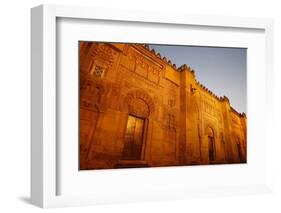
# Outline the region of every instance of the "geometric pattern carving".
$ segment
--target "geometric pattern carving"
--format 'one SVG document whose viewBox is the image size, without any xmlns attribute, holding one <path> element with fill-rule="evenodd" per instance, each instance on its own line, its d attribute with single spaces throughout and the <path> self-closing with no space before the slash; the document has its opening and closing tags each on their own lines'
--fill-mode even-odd
<svg viewBox="0 0 281 213">
<path fill-rule="evenodd" d="M 168 114 L 167 117 L 167 121 L 166 122 L 168 123 L 166 123 L 169 129 L 175 128 L 175 116 L 172 114 Z"/>
<path fill-rule="evenodd" d="M 137 89 L 132 91 L 127 94 L 124 100 L 125 105 L 129 106 L 133 99 L 140 99 L 145 102 L 145 103 L 148 107 L 148 110 L 151 115 L 152 111 L 153 113 L 155 108 L 154 101 L 152 99 L 145 91 Z"/>
<path fill-rule="evenodd" d="M 217 132 L 215 128 L 213 127 L 216 125 L 212 125 L 212 124 L 211 122 L 207 122 L 206 124 L 205 122 L 205 135 L 211 136 L 215 138 L 217 138 Z"/>
<path fill-rule="evenodd" d="M 128 106 L 128 110 L 129 114 L 130 114 L 140 117 L 145 118 L 149 117 L 149 113 L 150 115 L 148 104 L 147 106 L 146 102 L 139 98 L 134 98 L 133 100 L 132 98 Z"/>
<path fill-rule="evenodd" d="M 81 107 L 86 108 L 92 111 L 97 111 L 99 112 L 104 111 L 104 107 L 103 98 L 105 91 L 105 86 L 101 83 L 96 82 L 96 81 L 89 80 L 84 84 L 84 88 L 81 89 L 80 102 Z"/>
<path fill-rule="evenodd" d="M 113 56 L 115 52 L 107 45 L 99 45 L 98 47 L 93 50 L 92 54 L 93 58 L 101 63 L 105 64 L 108 66 L 106 67 L 111 67 L 114 61 L 114 57 Z"/>
</svg>

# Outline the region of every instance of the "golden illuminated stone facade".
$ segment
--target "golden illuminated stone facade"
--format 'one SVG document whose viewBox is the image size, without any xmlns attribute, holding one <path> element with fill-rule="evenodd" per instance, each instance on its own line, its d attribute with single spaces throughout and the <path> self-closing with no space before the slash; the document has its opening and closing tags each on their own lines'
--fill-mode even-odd
<svg viewBox="0 0 281 213">
<path fill-rule="evenodd" d="M 80 169 L 100 169 L 111 168 L 189 165 L 232 163 L 241 163 L 246 162 L 246 123 L 247 119 L 245 114 L 240 114 L 231 107 L 228 97 L 218 97 L 197 81 L 193 70 L 185 64 L 178 68 L 165 58 L 149 49 L 148 45 L 132 44 L 123 44 L 88 42 L 79 42 L 80 72 Z"/>
</svg>

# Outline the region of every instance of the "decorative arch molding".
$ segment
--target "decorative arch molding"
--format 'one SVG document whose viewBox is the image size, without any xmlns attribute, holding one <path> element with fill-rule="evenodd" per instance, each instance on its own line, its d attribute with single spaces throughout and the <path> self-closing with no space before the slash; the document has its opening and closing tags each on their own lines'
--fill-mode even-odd
<svg viewBox="0 0 281 213">
<path fill-rule="evenodd" d="M 150 114 L 150 111 L 148 105 L 147 106 L 146 102 L 139 98 L 135 98 L 131 100 L 128 105 L 128 112 L 129 114 L 137 116 L 137 117 L 148 118 Z"/>
<path fill-rule="evenodd" d="M 210 127 L 208 125 L 206 132 L 209 137 L 214 137 L 215 135 L 214 134 L 214 130 Z"/>
<path fill-rule="evenodd" d="M 217 147 L 216 143 L 217 139 L 215 138 L 217 138 L 215 132 L 215 130 L 212 125 L 209 124 L 205 126 L 205 135 L 207 139 L 208 152 L 208 156 L 209 162 L 212 162 L 216 160 L 216 145 Z"/>
<path fill-rule="evenodd" d="M 153 113 L 155 109 L 155 105 L 151 96 L 144 91 L 142 90 L 136 89 L 138 90 L 129 91 L 125 97 L 124 102 L 127 107 L 126 110 L 127 108 L 128 113 L 131 113 L 137 115 L 137 116 L 146 117 L 146 118 Z"/>
<path fill-rule="evenodd" d="M 214 125 L 209 122 L 205 124 L 204 133 L 206 135 L 208 135 L 209 131 L 208 133 L 209 129 L 212 129 L 214 138 L 217 138 L 218 137 L 218 133 L 216 129 L 215 130 Z"/>
<path fill-rule="evenodd" d="M 103 64 L 105 66 L 109 68 L 112 67 L 114 60 L 115 51 L 107 44 L 103 43 L 98 45 L 97 46 L 97 47 L 92 49 L 91 56 L 92 56 L 94 60 L 93 61 L 94 63 L 98 63 L 99 65 Z"/>
</svg>

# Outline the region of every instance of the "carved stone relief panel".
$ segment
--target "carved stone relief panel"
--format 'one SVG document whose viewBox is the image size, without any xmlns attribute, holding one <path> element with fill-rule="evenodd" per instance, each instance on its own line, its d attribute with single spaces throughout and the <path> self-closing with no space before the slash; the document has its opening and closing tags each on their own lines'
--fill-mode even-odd
<svg viewBox="0 0 281 213">
<path fill-rule="evenodd" d="M 204 112 L 214 117 L 218 117 L 219 115 L 219 111 L 212 102 L 207 101 L 203 101 L 202 103 Z"/>
<path fill-rule="evenodd" d="M 129 56 L 130 61 L 135 61 L 132 63 L 136 65 L 134 66 L 126 66 L 129 67 L 130 71 L 133 71 L 140 76 L 158 85 L 159 85 L 161 74 L 161 67 L 158 66 L 152 62 L 145 58 L 141 55 L 135 51 L 131 49 L 129 49 L 128 58 Z"/>
<path fill-rule="evenodd" d="M 145 78 L 147 78 L 148 74 L 148 71 L 149 67 L 148 63 L 145 63 L 144 60 L 143 60 L 139 58 L 138 59 L 137 57 L 136 62 L 135 72 L 140 75 L 144 77 Z"/>
<path fill-rule="evenodd" d="M 114 61 L 114 56 L 116 55 L 116 51 L 108 45 L 106 44 L 101 44 L 97 46 L 99 47 L 93 49 L 91 53 L 94 60 L 99 61 L 99 62 L 104 64 L 108 66 L 109 67 L 111 67 Z"/>
<path fill-rule="evenodd" d="M 176 101 L 177 97 L 176 92 L 174 88 L 170 88 L 168 92 L 167 103 L 168 106 L 172 108 L 174 108 L 176 105 Z"/>
<path fill-rule="evenodd" d="M 118 82 L 119 82 L 124 86 L 130 88 L 135 87 L 142 88 L 146 88 L 147 90 L 154 91 L 155 89 L 159 89 L 161 88 L 160 85 L 158 85 L 140 75 L 135 72 L 131 71 L 126 68 L 121 66 L 118 70 L 117 81 Z"/>
<path fill-rule="evenodd" d="M 100 81 L 88 80 L 83 84 L 83 87 L 80 91 L 80 106 L 83 108 L 87 108 L 88 110 L 97 111 L 104 111 L 105 109 L 106 103 L 106 99 L 105 97 L 107 93 L 107 89 L 105 84 L 102 82 Z"/>
<path fill-rule="evenodd" d="M 168 106 L 173 107 L 175 107 L 176 101 L 175 97 L 174 96 L 170 96 L 168 99 Z"/>
<path fill-rule="evenodd" d="M 148 79 L 153 82 L 157 84 L 159 84 L 160 79 L 160 75 L 161 71 L 159 68 L 154 67 L 150 67 L 149 70 L 148 75 Z"/>
<path fill-rule="evenodd" d="M 159 118 L 159 122 L 163 123 L 162 124 L 162 128 L 167 129 L 176 129 L 179 123 L 179 119 L 178 112 L 179 114 L 178 110 L 171 108 L 168 107 L 163 105 L 162 107 L 161 114 Z"/>
<path fill-rule="evenodd" d="M 221 129 L 223 126 L 223 122 L 222 113 L 219 106 L 220 106 L 220 103 L 216 103 L 218 102 L 212 98 L 208 97 L 208 95 L 203 94 L 201 98 L 201 107 L 203 114 L 204 117 L 208 117 L 207 118 L 212 120 L 217 123 L 217 124 Z"/>
</svg>

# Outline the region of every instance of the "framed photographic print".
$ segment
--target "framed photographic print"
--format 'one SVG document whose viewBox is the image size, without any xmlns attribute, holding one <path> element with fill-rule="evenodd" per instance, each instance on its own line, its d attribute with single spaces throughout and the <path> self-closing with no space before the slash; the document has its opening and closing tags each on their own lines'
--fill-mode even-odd
<svg viewBox="0 0 281 213">
<path fill-rule="evenodd" d="M 234 48 L 170 45 L 119 43 L 79 41 L 79 148 L 79 170 L 127 168 L 170 166 L 205 165 L 239 163 L 246 163 L 247 128 L 246 105 L 246 48 Z M 195 71 L 185 64 L 178 67 L 165 57 L 169 55 L 180 63 L 188 60 L 190 65 L 199 69 L 206 82 L 219 92 L 227 92 L 232 96 L 237 107 L 244 109 L 244 113 L 239 113 L 231 106 L 229 98 L 225 96 L 219 97 L 203 85 L 197 80 Z M 167 55 L 162 57 L 155 49 Z"/>
<path fill-rule="evenodd" d="M 270 164 L 268 158 L 271 119 L 270 112 L 272 101 L 270 94 L 272 83 L 272 46 L 272 20 L 266 19 L 169 14 L 129 11 L 108 10 L 92 8 L 44 5 L 32 9 L 32 128 L 31 197 L 34 204 L 43 207 L 86 205 L 102 203 L 133 202 L 148 200 L 161 200 L 216 195 L 248 194 L 270 192 Z"/>
</svg>

